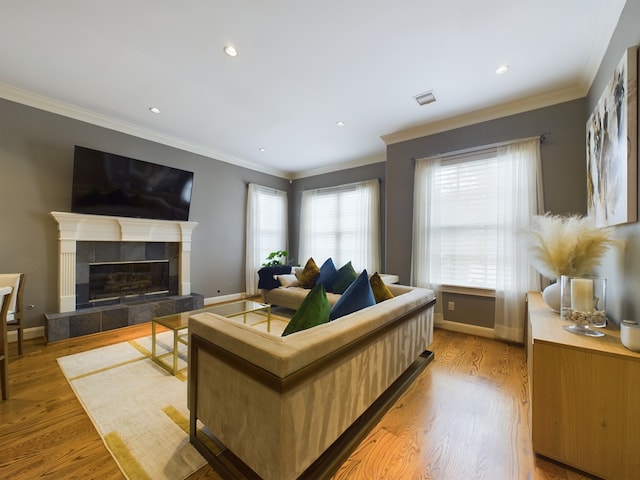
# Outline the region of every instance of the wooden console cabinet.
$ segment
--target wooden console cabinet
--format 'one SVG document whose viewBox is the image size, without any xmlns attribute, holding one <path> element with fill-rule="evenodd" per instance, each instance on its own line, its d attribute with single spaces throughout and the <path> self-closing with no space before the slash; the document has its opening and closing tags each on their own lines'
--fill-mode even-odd
<svg viewBox="0 0 640 480">
<path fill-rule="evenodd" d="M 606 479 L 638 479 L 640 474 L 640 354 L 628 350 L 619 342 L 619 330 L 614 326 L 602 329 L 607 335 L 597 338 L 587 337 L 565 331 L 562 326 L 569 324 L 547 306 L 539 293 L 529 292 L 528 298 L 527 357 L 531 404 L 531 417 L 533 448 L 536 453 Z"/>
</svg>

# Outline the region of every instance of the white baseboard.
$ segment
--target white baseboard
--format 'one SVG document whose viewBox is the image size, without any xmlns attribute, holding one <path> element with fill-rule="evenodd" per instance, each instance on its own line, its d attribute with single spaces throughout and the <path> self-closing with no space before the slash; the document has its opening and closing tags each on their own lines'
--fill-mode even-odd
<svg viewBox="0 0 640 480">
<path fill-rule="evenodd" d="M 246 293 L 235 293 L 237 294 L 232 294 L 220 296 L 205 298 L 204 301 L 204 305 L 211 305 L 224 302 L 242 300 L 246 298 Z"/>
<path fill-rule="evenodd" d="M 45 336 L 45 326 L 38 326 L 36 327 L 25 328 L 23 334 L 23 339 L 31 339 L 43 337 Z M 8 343 L 17 343 L 17 331 L 8 331 L 7 333 Z"/>
<path fill-rule="evenodd" d="M 490 328 L 450 321 L 444 320 L 435 320 L 434 326 L 441 329 L 488 338 L 494 339 L 496 338 L 494 330 Z"/>
</svg>

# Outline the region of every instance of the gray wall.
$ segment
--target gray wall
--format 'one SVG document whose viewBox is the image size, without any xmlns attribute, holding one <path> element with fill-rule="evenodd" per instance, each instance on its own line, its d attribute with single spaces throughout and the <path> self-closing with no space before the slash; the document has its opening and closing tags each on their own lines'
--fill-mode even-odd
<svg viewBox="0 0 640 480">
<path fill-rule="evenodd" d="M 290 259 L 293 255 L 295 262 L 304 265 L 307 259 L 298 258 L 300 219 L 300 209 L 302 194 L 304 190 L 314 189 L 375 179 L 380 179 L 380 196 L 381 202 L 380 209 L 381 247 L 382 255 L 381 264 L 384 270 L 385 261 L 384 257 L 385 205 L 386 188 L 385 171 L 385 162 L 373 164 L 294 180 L 292 184 L 292 191 L 289 197 L 289 234 L 290 242 L 289 247 Z"/>
<path fill-rule="evenodd" d="M 495 315 L 495 299 L 491 297 L 446 292 L 442 292 L 442 303 L 441 307 L 443 315 L 443 320 L 452 322 L 463 323 L 488 328 L 493 328 Z"/>
<path fill-rule="evenodd" d="M 55 311 L 57 307 L 57 229 L 49 211 L 69 211 L 74 144 L 78 144 L 144 160 L 195 171 L 195 180 L 190 220 L 200 222 L 193 235 L 192 252 L 192 289 L 206 297 L 244 292 L 244 230 L 247 183 L 254 182 L 290 192 L 290 251 L 297 256 L 300 198 L 302 190 L 377 178 L 381 179 L 381 215 L 383 231 L 383 271 L 400 275 L 401 283 L 409 283 L 412 223 L 413 159 L 430 155 L 551 132 L 542 149 L 543 175 L 546 210 L 555 213 L 586 213 L 585 122 L 625 48 L 640 44 L 640 31 L 636 26 L 640 13 L 640 0 L 628 0 L 607 53 L 587 98 L 392 145 L 387 148 L 387 162 L 296 180 L 291 185 L 285 180 L 78 121 L 0 99 L 0 218 L 3 222 L 0 237 L 0 271 L 22 271 L 29 274 L 24 303 L 36 305 L 26 316 L 26 326 L 43 325 L 43 312 Z M 625 240 L 625 248 L 616 249 L 606 259 L 602 270 L 609 280 L 608 310 L 614 319 L 639 317 L 640 309 L 640 226 L 636 223 L 616 228 L 616 234 Z"/>
<path fill-rule="evenodd" d="M 247 184 L 253 182 L 287 191 L 291 187 L 286 180 L 103 128 L 0 99 L 0 218 L 2 222 L 0 237 L 0 272 L 18 271 L 27 273 L 24 304 L 36 306 L 25 314 L 26 327 L 43 325 L 43 313 L 57 311 L 57 225 L 48 213 L 52 211 L 70 211 L 74 144 L 81 145 L 146 161 L 178 167 L 195 172 L 190 221 L 200 222 L 192 234 L 191 290 L 208 297 L 245 292 L 244 258 L 245 215 Z"/>
<path fill-rule="evenodd" d="M 400 283 L 408 284 L 410 280 L 412 238 L 412 213 L 414 170 L 413 160 L 436 154 L 540 135 L 545 132 L 550 132 L 541 148 L 545 210 L 558 214 L 567 213 L 586 213 L 586 176 L 585 151 L 585 98 L 540 109 L 391 145 L 387 149 L 386 177 L 387 185 L 386 272 L 400 275 Z"/>
<path fill-rule="evenodd" d="M 621 240 L 621 244 L 610 250 L 603 262 L 601 273 L 607 280 L 607 311 L 608 317 L 617 323 L 624 319 L 631 319 L 640 320 L 640 224 L 633 223 L 613 228 L 615 235 Z M 587 97 L 587 110 L 583 121 L 585 125 L 590 113 L 597 103 L 605 87 L 612 75 L 625 50 L 630 46 L 640 46 L 640 0 L 628 0 L 599 70 Z M 640 121 L 638 136 L 640 140 Z"/>
</svg>

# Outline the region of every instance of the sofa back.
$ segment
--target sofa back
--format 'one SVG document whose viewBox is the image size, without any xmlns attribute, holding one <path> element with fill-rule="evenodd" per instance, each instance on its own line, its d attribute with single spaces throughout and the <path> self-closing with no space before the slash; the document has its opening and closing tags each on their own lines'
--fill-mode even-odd
<svg viewBox="0 0 640 480">
<path fill-rule="evenodd" d="M 388 285 L 395 297 L 324 324 L 283 337 L 270 334 L 209 312 L 192 315 L 189 320 L 189 334 L 197 335 L 214 343 L 219 347 L 281 378 L 285 378 L 292 374 L 305 368 L 342 348 L 360 340 L 411 314 L 415 311 L 425 308 L 434 301 L 433 290 L 397 285 Z"/>
</svg>

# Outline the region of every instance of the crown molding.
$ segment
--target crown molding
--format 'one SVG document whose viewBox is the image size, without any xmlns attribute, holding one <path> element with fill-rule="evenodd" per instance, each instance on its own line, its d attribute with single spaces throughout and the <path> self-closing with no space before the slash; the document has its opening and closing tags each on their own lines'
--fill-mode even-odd
<svg viewBox="0 0 640 480">
<path fill-rule="evenodd" d="M 287 172 L 272 169 L 203 147 L 157 131 L 145 128 L 105 115 L 45 96 L 5 84 L 0 83 L 0 98 L 87 123 L 172 147 L 227 163 L 283 178 L 288 178 Z"/>
<path fill-rule="evenodd" d="M 487 108 L 432 122 L 381 136 L 381 138 L 387 146 L 393 144 L 427 136 L 496 119 L 537 109 L 584 97 L 587 93 L 585 86 L 580 85 L 544 94 L 527 97 Z"/>
<path fill-rule="evenodd" d="M 316 169 L 312 169 L 301 172 L 289 172 L 289 178 L 293 180 L 340 171 L 378 163 L 386 162 L 386 152 L 382 152 L 378 154 L 349 161 L 342 162 L 324 167 L 320 167 Z"/>
</svg>

